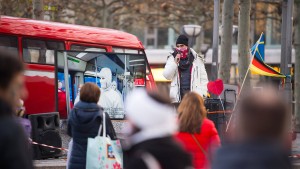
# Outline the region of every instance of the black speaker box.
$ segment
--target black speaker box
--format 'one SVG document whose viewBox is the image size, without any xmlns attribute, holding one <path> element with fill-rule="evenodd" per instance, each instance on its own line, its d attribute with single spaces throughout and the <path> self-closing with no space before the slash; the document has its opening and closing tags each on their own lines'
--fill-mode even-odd
<svg viewBox="0 0 300 169">
<path fill-rule="evenodd" d="M 52 146 L 61 148 L 62 144 L 62 140 L 60 135 L 59 120 L 60 120 L 58 111 L 53 113 L 45 113 L 41 114 L 29 115 L 28 119 L 31 121 L 32 129 L 32 134 L 31 132 L 32 140 L 35 142 Z M 38 145 L 33 145 L 33 155 L 35 160 L 50 158 L 56 158 L 60 156 L 61 156 L 61 150 L 57 149 L 50 148 Z"/>
<path fill-rule="evenodd" d="M 210 98 L 205 100 L 205 104 L 206 108 L 208 111 L 207 118 L 214 122 L 216 128 L 222 141 L 224 141 L 224 137 L 225 137 L 227 122 L 228 124 L 231 115 L 232 114 L 228 112 L 224 113 L 223 110 L 222 103 L 223 105 L 225 110 L 232 110 L 235 103 L 224 101 L 225 100 L 215 99 Z"/>
<path fill-rule="evenodd" d="M 224 106 L 224 100 L 210 98 L 206 98 L 208 99 L 205 99 L 204 103 L 206 108 L 209 112 L 215 111 L 219 111 L 223 110 L 222 105 L 223 104 Z"/>
<path fill-rule="evenodd" d="M 208 112 L 210 112 L 221 111 L 222 109 L 222 105 L 223 101 L 218 99 L 213 99 L 209 98 L 211 99 L 206 99 L 205 102 L 205 106 Z M 219 125 L 222 120 L 223 114 L 218 113 L 214 113 L 212 114 L 208 113 L 207 116 L 207 118 L 213 121 L 218 131 L 219 131 Z"/>
</svg>

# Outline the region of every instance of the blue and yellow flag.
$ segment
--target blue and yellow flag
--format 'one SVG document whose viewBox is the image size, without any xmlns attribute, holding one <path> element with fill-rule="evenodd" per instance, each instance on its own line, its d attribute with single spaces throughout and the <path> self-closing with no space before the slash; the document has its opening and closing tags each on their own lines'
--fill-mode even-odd
<svg viewBox="0 0 300 169">
<path fill-rule="evenodd" d="M 251 49 L 251 54 L 254 55 L 252 62 L 250 66 L 250 70 L 255 72 L 256 73 L 261 75 L 275 77 L 286 78 L 287 76 L 275 70 L 264 62 L 265 56 L 264 49 L 265 51 L 265 40 L 264 35 L 262 32 L 260 39 L 255 43 Z"/>
</svg>

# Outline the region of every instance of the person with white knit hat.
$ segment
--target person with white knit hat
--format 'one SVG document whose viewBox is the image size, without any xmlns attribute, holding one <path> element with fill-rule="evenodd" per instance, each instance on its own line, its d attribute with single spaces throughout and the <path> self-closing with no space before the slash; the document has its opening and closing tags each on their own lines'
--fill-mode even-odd
<svg viewBox="0 0 300 169">
<path fill-rule="evenodd" d="M 144 89 L 134 89 L 125 100 L 125 108 L 128 124 L 125 130 L 127 137 L 125 140 L 124 149 L 124 164 L 125 169 L 188 169 L 192 168 L 192 162 L 191 158 L 173 138 L 173 136 L 177 130 L 176 110 L 174 109 L 168 96 L 163 96 L 156 92 L 148 92 Z"/>
</svg>

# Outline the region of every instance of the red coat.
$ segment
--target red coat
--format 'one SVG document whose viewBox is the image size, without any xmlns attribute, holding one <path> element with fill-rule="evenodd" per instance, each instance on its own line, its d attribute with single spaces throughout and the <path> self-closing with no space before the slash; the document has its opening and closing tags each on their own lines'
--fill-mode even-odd
<svg viewBox="0 0 300 169">
<path fill-rule="evenodd" d="M 202 147 L 207 153 L 210 156 L 212 152 L 213 151 L 217 149 L 220 145 L 220 139 L 217 131 L 212 121 L 206 118 L 203 121 L 200 134 L 194 134 L 198 141 Z M 180 143 L 182 143 L 186 151 L 190 153 L 193 157 L 193 162 L 195 169 L 204 169 L 209 168 L 209 162 L 206 158 L 204 154 L 199 147 L 195 141 L 190 133 L 179 132 L 176 136 Z"/>
<path fill-rule="evenodd" d="M 67 110 L 66 97 L 66 93 L 63 91 L 59 89 L 58 90 L 58 110 L 60 115 L 60 119 L 65 119 L 69 118 L 67 116 Z M 70 100 L 70 106 L 72 110 L 73 106 L 73 105 L 71 101 Z"/>
</svg>

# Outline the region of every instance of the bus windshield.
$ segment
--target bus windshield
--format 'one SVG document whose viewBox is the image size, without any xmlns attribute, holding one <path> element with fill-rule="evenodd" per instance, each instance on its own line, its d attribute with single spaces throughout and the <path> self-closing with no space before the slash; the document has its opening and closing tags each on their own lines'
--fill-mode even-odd
<svg viewBox="0 0 300 169">
<path fill-rule="evenodd" d="M 144 54 L 109 53 L 102 52 L 72 51 L 59 51 L 56 53 L 57 57 L 57 73 L 58 81 L 62 82 L 61 90 L 66 90 L 65 84 L 68 84 L 69 88 L 69 97 L 71 103 L 76 104 L 79 100 L 79 93 L 81 85 L 85 83 L 90 82 L 97 84 L 100 88 L 101 94 L 98 104 L 109 114 L 112 119 L 122 119 L 125 117 L 124 108 L 124 101 L 127 95 L 136 87 L 146 87 L 146 60 Z M 65 77 L 68 77 L 68 83 L 65 83 Z M 62 72 L 65 76 L 61 76 Z M 64 61 L 66 57 L 67 62 Z"/>
</svg>

